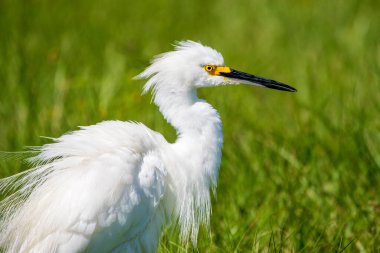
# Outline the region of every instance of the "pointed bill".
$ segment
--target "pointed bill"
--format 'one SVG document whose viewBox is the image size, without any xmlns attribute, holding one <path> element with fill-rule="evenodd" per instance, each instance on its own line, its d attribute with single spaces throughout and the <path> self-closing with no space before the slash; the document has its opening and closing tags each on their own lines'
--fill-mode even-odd
<svg viewBox="0 0 380 253">
<path fill-rule="evenodd" d="M 296 92 L 298 91 L 294 88 L 286 84 L 273 80 L 258 76 L 235 70 L 231 68 L 227 67 L 221 67 L 219 68 L 224 68 L 219 70 L 218 74 L 224 77 L 246 84 L 257 85 L 262 86 L 268 88 L 292 92 Z M 218 66 L 217 69 L 218 70 Z"/>
</svg>

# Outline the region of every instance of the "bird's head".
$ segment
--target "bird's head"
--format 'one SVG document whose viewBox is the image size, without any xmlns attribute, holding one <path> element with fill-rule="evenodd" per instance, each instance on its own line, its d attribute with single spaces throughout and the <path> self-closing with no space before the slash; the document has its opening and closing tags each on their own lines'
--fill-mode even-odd
<svg viewBox="0 0 380 253">
<path fill-rule="evenodd" d="M 245 84 L 256 85 L 279 90 L 295 92 L 297 90 L 290 86 L 280 82 L 242 72 L 231 68 L 224 65 L 224 61 L 223 57 L 220 53 L 213 49 L 196 42 L 190 41 L 181 41 L 176 44 L 174 51 L 169 52 L 159 55 L 152 61 L 151 65 L 135 78 L 150 78 L 144 88 L 144 93 L 153 88 L 154 93 L 163 90 L 170 92 L 193 89 L 199 87 L 210 87 L 228 84 Z"/>
</svg>

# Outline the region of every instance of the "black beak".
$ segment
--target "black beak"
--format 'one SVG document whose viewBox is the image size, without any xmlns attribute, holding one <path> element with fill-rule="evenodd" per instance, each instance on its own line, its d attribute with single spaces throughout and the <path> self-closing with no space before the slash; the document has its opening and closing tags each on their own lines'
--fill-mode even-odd
<svg viewBox="0 0 380 253">
<path fill-rule="evenodd" d="M 231 69 L 231 72 L 220 72 L 220 75 L 229 78 L 234 79 L 237 81 L 241 81 L 241 83 L 249 84 L 258 85 L 273 89 L 292 92 L 296 92 L 298 91 L 294 88 L 286 84 L 273 80 L 258 76 L 257 76 Z"/>
</svg>

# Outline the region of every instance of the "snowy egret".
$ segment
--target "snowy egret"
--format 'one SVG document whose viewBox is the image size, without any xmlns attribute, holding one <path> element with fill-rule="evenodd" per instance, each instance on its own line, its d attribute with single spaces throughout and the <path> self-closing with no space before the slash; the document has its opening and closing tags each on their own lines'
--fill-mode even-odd
<svg viewBox="0 0 380 253">
<path fill-rule="evenodd" d="M 216 189 L 223 140 L 221 120 L 218 113 L 211 105 L 197 97 L 196 88 L 241 83 L 257 85 L 280 90 L 295 92 L 295 89 L 283 83 L 238 71 L 224 65 L 223 56 L 213 49 L 193 41 L 184 41 L 177 44 L 174 51 L 162 54 L 155 58 L 149 67 L 136 78 L 149 78 L 144 88 L 144 92 L 153 91 L 154 101 L 165 118 L 177 131 L 178 139 L 173 143 L 168 143 L 161 134 L 151 130 L 141 123 L 114 121 L 106 121 L 68 133 L 39 148 L 39 153 L 31 160 L 35 163 L 31 170 L 0 180 L 0 190 L 8 195 L 0 204 L 1 215 L 0 226 L 0 247 L 6 252 L 18 253 L 31 252 L 35 253 L 56 252 L 156 252 L 163 227 L 178 221 L 181 239 L 196 244 L 200 224 L 209 225 L 211 207 L 210 192 Z"/>
</svg>

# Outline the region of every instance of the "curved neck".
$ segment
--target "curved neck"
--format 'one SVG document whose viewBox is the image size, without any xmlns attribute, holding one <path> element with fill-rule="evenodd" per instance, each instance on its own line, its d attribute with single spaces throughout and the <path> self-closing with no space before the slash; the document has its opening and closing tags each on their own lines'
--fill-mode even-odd
<svg viewBox="0 0 380 253">
<path fill-rule="evenodd" d="M 185 140 L 188 142 L 201 139 L 208 142 L 207 144 L 221 146 L 222 142 L 222 130 L 221 121 L 218 112 L 209 104 L 205 101 L 197 97 L 196 89 L 187 89 L 189 90 L 165 91 L 159 89 L 155 95 L 154 101 L 165 118 L 175 129 L 177 133 L 177 138 L 176 143 L 180 143 Z"/>
<path fill-rule="evenodd" d="M 192 115 L 191 109 L 194 105 L 196 103 L 200 101 L 197 96 L 196 90 L 192 90 L 170 91 L 164 91 L 160 90 L 155 94 L 154 103 L 158 106 L 160 111 L 163 115 L 166 120 L 176 129 L 178 136 L 181 136 L 191 124 L 190 123 L 194 115 Z"/>
<path fill-rule="evenodd" d="M 174 159 L 170 158 L 167 169 L 172 179 L 173 190 L 176 200 L 176 212 L 179 218 L 181 229 L 181 235 L 182 239 L 186 239 L 190 236 L 193 242 L 196 242 L 199 226 L 202 223 L 208 225 L 211 208 L 210 188 L 215 192 L 221 157 L 221 150 L 223 142 L 222 127 L 221 121 L 218 113 L 211 105 L 197 97 L 195 90 L 180 91 L 172 92 L 164 92 L 161 90 L 156 92 L 155 101 L 167 121 L 176 129 L 178 137 L 175 143 L 172 144 L 171 155 Z"/>
</svg>

